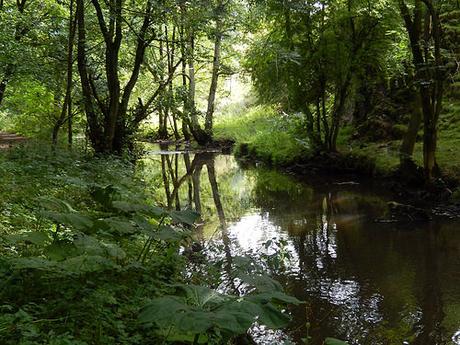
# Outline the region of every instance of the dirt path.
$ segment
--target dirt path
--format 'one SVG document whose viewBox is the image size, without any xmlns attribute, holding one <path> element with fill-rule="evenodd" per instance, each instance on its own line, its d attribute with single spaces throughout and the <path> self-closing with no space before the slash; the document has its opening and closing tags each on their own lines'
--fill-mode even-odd
<svg viewBox="0 0 460 345">
<path fill-rule="evenodd" d="M 18 144 L 22 143 L 27 140 L 27 138 L 19 136 L 15 134 L 10 133 L 0 132 L 0 149 L 8 148 L 14 145 L 14 144 Z"/>
</svg>

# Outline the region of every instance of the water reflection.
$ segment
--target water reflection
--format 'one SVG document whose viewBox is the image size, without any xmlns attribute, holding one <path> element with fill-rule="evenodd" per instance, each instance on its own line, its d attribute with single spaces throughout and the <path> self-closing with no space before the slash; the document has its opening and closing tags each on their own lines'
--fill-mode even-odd
<svg viewBox="0 0 460 345">
<path fill-rule="evenodd" d="M 150 155 L 143 160 L 143 176 L 157 191 L 157 201 L 171 208 L 192 207 L 202 214 L 203 221 L 198 238 L 203 242 L 210 238 L 220 238 L 225 249 L 227 276 L 231 276 L 233 257 L 244 252 L 261 250 L 261 244 L 271 239 L 287 241 L 285 248 L 291 255 L 291 266 L 276 273 L 276 278 L 285 285 L 288 291 L 308 304 L 291 310 L 294 320 L 288 332 L 298 344 L 307 333 L 306 324 L 312 325 L 308 331 L 312 338 L 312 344 L 321 344 L 324 337 L 331 336 L 346 339 L 352 344 L 460 344 L 460 234 L 457 222 L 449 222 L 399 226 L 374 223 L 373 219 L 381 217 L 386 209 L 386 199 L 372 187 L 330 183 L 324 180 L 299 181 L 285 175 L 259 168 L 241 169 L 232 157 L 209 153 L 190 154 L 181 152 L 169 155 Z"/>
</svg>

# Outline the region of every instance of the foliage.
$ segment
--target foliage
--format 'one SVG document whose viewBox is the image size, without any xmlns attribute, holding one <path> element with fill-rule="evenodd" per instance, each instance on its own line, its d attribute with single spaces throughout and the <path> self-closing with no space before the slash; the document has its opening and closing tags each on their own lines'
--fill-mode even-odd
<svg viewBox="0 0 460 345">
<path fill-rule="evenodd" d="M 245 115 L 237 117 L 229 117 L 222 119 L 217 123 L 214 131 L 216 139 L 225 140 L 231 140 L 237 143 L 237 152 L 244 154 L 248 153 L 266 162 L 272 163 L 276 165 L 283 165 L 292 162 L 304 156 L 308 148 L 307 141 L 302 132 L 302 126 L 303 120 L 301 116 L 294 115 L 290 116 L 285 114 L 282 118 L 272 107 L 266 106 L 258 106 L 249 110 Z"/>
<path fill-rule="evenodd" d="M 194 221 L 199 215 L 190 210 L 170 211 L 149 205 L 143 184 L 132 178 L 133 168 L 129 163 L 110 158 L 90 159 L 75 153 L 36 151 L 29 147 L 15 149 L 1 156 L 2 183 L 9 187 L 1 193 L 0 238 L 2 258 L 0 264 L 2 311 L 0 318 L 0 338 L 6 344 L 155 344 L 162 340 L 169 343 L 210 339 L 217 344 L 244 333 L 257 321 L 275 329 L 284 326 L 290 317 L 281 311 L 286 304 L 299 302 L 281 292 L 279 284 L 273 282 L 268 290 L 266 284 L 254 286 L 249 279 L 245 295 L 218 292 L 204 285 L 191 285 L 185 273 L 186 261 L 179 248 L 190 244 Z M 205 270 L 198 284 L 210 281 L 206 276 L 212 272 Z M 221 280 L 221 273 L 212 270 L 214 279 Z M 184 312 L 171 314 L 173 305 Z"/>
</svg>

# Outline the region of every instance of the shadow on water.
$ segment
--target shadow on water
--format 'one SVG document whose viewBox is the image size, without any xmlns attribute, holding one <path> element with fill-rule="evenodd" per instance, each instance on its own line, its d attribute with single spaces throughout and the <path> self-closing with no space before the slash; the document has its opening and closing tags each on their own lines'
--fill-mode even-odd
<svg viewBox="0 0 460 345">
<path fill-rule="evenodd" d="M 232 157 L 211 153 L 176 152 L 167 155 L 163 150 L 161 155 L 148 155 L 142 161 L 144 179 L 157 189 L 157 201 L 170 208 L 193 208 L 202 214 L 203 224 L 199 227 L 197 237 L 203 243 L 211 238 L 220 240 L 225 250 L 227 275 L 232 275 L 232 256 L 260 250 L 267 240 L 284 240 L 291 259 L 288 268 L 275 273 L 275 277 L 284 285 L 288 292 L 308 303 L 291 309 L 293 321 L 286 331 L 297 344 L 308 334 L 312 337 L 310 344 L 321 344 L 324 337 L 331 336 L 348 340 L 350 344 L 413 344 L 420 345 L 443 344 L 459 344 L 460 316 L 460 222 L 437 222 L 399 225 L 374 223 L 374 219 L 384 216 L 388 199 L 379 187 L 337 183 L 320 179 L 301 181 L 280 173 L 260 168 L 241 169 Z"/>
</svg>

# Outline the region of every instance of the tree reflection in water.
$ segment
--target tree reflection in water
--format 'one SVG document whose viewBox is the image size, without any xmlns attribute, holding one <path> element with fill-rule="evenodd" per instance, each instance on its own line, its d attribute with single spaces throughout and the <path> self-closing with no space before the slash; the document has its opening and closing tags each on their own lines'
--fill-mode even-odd
<svg viewBox="0 0 460 345">
<path fill-rule="evenodd" d="M 459 222 L 423 224 L 405 224 L 398 226 L 374 223 L 373 219 L 381 217 L 388 200 L 373 187 L 335 185 L 325 180 L 302 182 L 281 174 L 260 168 L 240 169 L 231 157 L 206 153 L 193 155 L 186 152 L 181 159 L 180 155 L 162 156 L 159 163 L 167 205 L 172 208 L 192 207 L 203 215 L 203 224 L 196 238 L 204 243 L 219 229 L 226 262 L 224 269 L 230 279 L 232 275 L 233 258 L 249 250 L 260 251 L 262 243 L 273 238 L 287 241 L 287 248 L 291 255 L 291 264 L 287 269 L 275 273 L 275 277 L 297 298 L 307 301 L 307 305 L 291 309 L 294 319 L 289 331 L 297 342 L 306 335 L 306 323 L 310 324 L 309 334 L 313 337 L 312 344 L 321 344 L 325 336 L 333 336 L 348 339 L 351 344 L 402 344 L 405 340 L 410 344 L 452 344 L 453 337 L 460 327 L 460 234 L 457 230 Z M 236 290 L 233 279 L 230 287 Z"/>
</svg>

